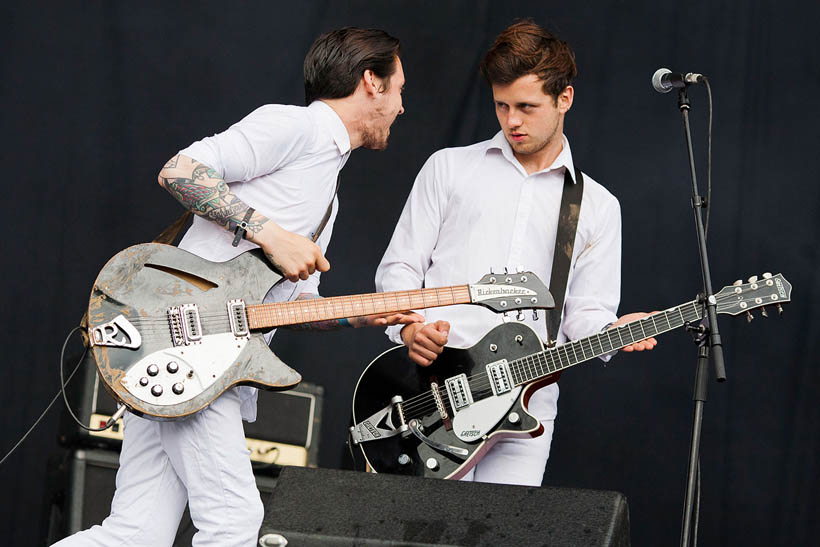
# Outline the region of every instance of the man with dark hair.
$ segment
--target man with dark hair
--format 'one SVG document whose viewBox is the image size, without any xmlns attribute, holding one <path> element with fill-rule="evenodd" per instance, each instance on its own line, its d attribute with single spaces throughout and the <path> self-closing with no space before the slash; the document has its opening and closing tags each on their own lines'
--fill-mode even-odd
<svg viewBox="0 0 820 547">
<path fill-rule="evenodd" d="M 453 284 L 481 277 L 489 268 L 533 271 L 548 285 L 550 281 L 562 193 L 567 173 L 571 184 L 577 184 L 572 154 L 563 131 L 564 119 L 574 100 L 572 80 L 577 73 L 573 54 L 568 45 L 529 20 L 512 25 L 500 34 L 481 64 L 481 71 L 491 86 L 500 130 L 492 139 L 465 147 L 445 149 L 434 153 L 420 171 L 376 275 L 377 289 L 387 291 Z M 620 288 L 621 221 L 618 200 L 586 174 L 563 311 L 559 332 L 547 334 L 544 321 L 524 320 L 544 339 L 577 339 L 641 317 L 644 313 L 616 317 Z M 496 443 L 464 479 L 536 486 L 540 485 L 549 453 L 557 407 L 558 386 L 554 383 L 535 392 L 527 406 L 544 427 L 543 435 L 526 439 L 505 439 Z M 470 347 L 502 320 L 501 316 L 479 307 L 456 306 L 425 311 L 425 322 L 387 327 L 387 334 L 394 342 L 407 345 L 410 358 L 421 366 L 430 366 L 445 346 Z M 627 351 L 652 349 L 657 341 L 651 338 L 623 348 Z"/>
<path fill-rule="evenodd" d="M 179 247 L 212 261 L 224 261 L 255 247 L 261 247 L 272 264 L 288 279 L 269 290 L 265 302 L 318 297 L 319 274 L 331 268 L 325 256 L 338 206 L 336 197 L 337 177 L 353 148 L 385 149 L 391 124 L 403 111 L 401 93 L 404 81 L 398 41 L 381 30 L 346 28 L 322 35 L 311 48 L 304 63 L 307 106 L 264 105 L 222 133 L 193 143 L 169 160 L 158 175 L 159 184 L 196 216 Z M 193 545 L 255 546 L 264 511 L 251 468 L 241 420 L 255 420 L 257 389 L 242 387 L 227 390 L 207 408 L 186 419 L 167 422 L 152 421 L 126 413 L 123 444 L 111 514 L 101 524 L 62 541 L 59 545 L 136 546 L 171 546 L 187 501 L 196 530 Z M 321 329 L 408 323 L 415 319 L 402 313 L 313 324 Z"/>
</svg>

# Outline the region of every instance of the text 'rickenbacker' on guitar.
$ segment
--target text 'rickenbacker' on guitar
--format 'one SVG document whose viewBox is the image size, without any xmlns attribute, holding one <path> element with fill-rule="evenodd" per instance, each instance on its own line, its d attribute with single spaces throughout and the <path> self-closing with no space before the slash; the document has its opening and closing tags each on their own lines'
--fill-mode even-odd
<svg viewBox="0 0 820 547">
<path fill-rule="evenodd" d="M 286 390 L 300 382 L 301 376 L 275 356 L 264 340 L 264 332 L 280 326 L 459 304 L 479 304 L 497 312 L 526 309 L 550 309 L 555 303 L 543 283 L 532 273 L 485 275 L 477 284 L 274 303 L 261 303 L 268 290 L 282 279 L 259 250 L 248 251 L 227 262 L 214 263 L 172 246 L 149 243 L 129 247 L 111 258 L 99 274 L 92 290 L 88 311 L 88 335 L 90 348 L 106 389 L 132 412 L 154 419 L 179 419 L 203 409 L 228 388 L 237 385 L 252 385 L 263 389 Z"/>
<path fill-rule="evenodd" d="M 535 390 L 555 381 L 563 369 L 614 351 L 633 343 L 702 320 L 704 306 L 696 300 L 585 338 L 545 349 L 538 335 L 524 323 L 511 322 L 495 327 L 476 344 L 466 349 L 446 348 L 429 367 L 421 367 L 410 361 L 406 347 L 398 346 L 381 354 L 362 373 L 354 393 L 351 439 L 360 449 L 369 468 L 374 472 L 455 479 L 459 479 L 472 469 L 495 442 L 506 437 L 535 437 L 542 433 L 543 427 L 527 410 L 528 400 Z M 779 304 L 790 300 L 791 286 L 781 275 L 764 274 L 762 279 L 751 278 L 750 283 L 727 286 L 715 295 L 717 312 L 733 315 L 770 305 L 782 311 Z"/>
</svg>

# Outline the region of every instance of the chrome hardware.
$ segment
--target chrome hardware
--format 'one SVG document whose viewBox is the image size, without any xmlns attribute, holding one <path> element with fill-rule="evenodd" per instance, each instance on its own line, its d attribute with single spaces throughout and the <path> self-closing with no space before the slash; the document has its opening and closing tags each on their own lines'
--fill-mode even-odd
<svg viewBox="0 0 820 547">
<path fill-rule="evenodd" d="M 520 415 L 516 412 L 511 412 L 508 417 L 508 421 L 513 424 L 516 424 L 520 422 Z"/>
<path fill-rule="evenodd" d="M 174 346 L 197 344 L 200 343 L 203 335 L 198 307 L 196 304 L 186 304 L 181 306 L 172 306 L 167 309 L 167 313 L 172 341 Z"/>
<path fill-rule="evenodd" d="M 431 382 L 430 386 L 433 397 L 439 414 L 442 420 L 446 420 L 449 419 L 449 416 L 444 405 L 439 386 L 436 382 Z M 451 406 L 456 410 L 455 404 Z"/>
<path fill-rule="evenodd" d="M 748 305 L 746 302 L 740 302 L 739 305 L 740 308 L 744 309 L 749 306 Z"/>
<path fill-rule="evenodd" d="M 520 279 L 521 281 L 526 283 L 528 281 L 528 277 L 526 275 L 522 275 Z"/>
<path fill-rule="evenodd" d="M 507 277 L 505 280 L 505 281 L 507 284 L 511 284 L 513 280 L 512 279 L 511 277 Z"/>
<path fill-rule="evenodd" d="M 521 345 L 523 344 L 523 336 L 519 334 L 515 336 L 514 340 Z"/>
<path fill-rule="evenodd" d="M 525 319 L 525 315 L 523 310 L 519 310 L 516 315 L 516 320 L 520 322 L 523 322 Z"/>
<path fill-rule="evenodd" d="M 110 321 L 101 325 L 89 329 L 89 342 L 91 346 L 102 346 L 123 347 L 133 349 L 138 349 L 141 345 L 141 336 L 138 330 L 128 321 L 124 315 L 120 314 Z M 123 336 L 117 339 L 118 334 Z"/>
<path fill-rule="evenodd" d="M 762 274 L 763 279 L 769 279 L 773 277 L 771 273 L 770 272 L 766 272 Z"/>
<path fill-rule="evenodd" d="M 401 396 L 396 396 L 391 399 L 391 404 L 385 407 L 366 419 L 349 428 L 350 437 L 352 442 L 356 445 L 362 442 L 387 438 L 402 434 L 406 434 L 409 430 L 408 425 L 402 421 L 397 427 L 393 423 L 393 409 L 396 408 L 400 416 L 400 420 L 404 420 L 403 415 L 402 404 L 403 400 Z M 380 427 L 383 422 L 386 427 Z"/>
<path fill-rule="evenodd" d="M 497 281 L 495 277 L 494 276 L 489 278 L 490 283 L 494 284 Z"/>
<path fill-rule="evenodd" d="M 783 309 L 781 305 L 778 303 L 776 306 L 779 315 L 783 313 Z"/>
<path fill-rule="evenodd" d="M 537 304 L 538 299 L 536 298 L 538 297 L 532 297 L 530 300 L 532 304 Z"/>
<path fill-rule="evenodd" d="M 438 462 L 435 458 L 431 457 L 427 459 L 425 464 L 427 468 L 433 471 L 437 470 L 439 466 Z"/>
<path fill-rule="evenodd" d="M 501 301 L 500 304 L 501 307 L 506 307 L 507 305 L 507 301 Z"/>
<path fill-rule="evenodd" d="M 469 454 L 468 450 L 438 442 L 431 439 L 426 436 L 421 432 L 418 420 L 413 419 L 408 422 L 409 429 L 417 438 L 435 450 L 448 453 L 461 459 L 465 459 Z"/>
<path fill-rule="evenodd" d="M 739 286 L 743 284 L 743 281 L 740 279 L 739 279 L 734 282 L 733 282 L 732 286 Z"/>
<path fill-rule="evenodd" d="M 232 299 L 227 302 L 227 309 L 232 333 L 237 337 L 244 337 L 246 338 L 250 336 L 245 302 L 240 299 Z"/>
<path fill-rule="evenodd" d="M 489 350 L 492 352 L 497 352 L 497 348 L 498 349 L 496 344 L 491 343 L 489 346 Z"/>
<path fill-rule="evenodd" d="M 157 397 L 161 396 L 163 392 L 163 387 L 157 384 L 151 387 L 151 394 Z"/>
<path fill-rule="evenodd" d="M 751 276 L 748 280 L 749 283 L 754 283 L 758 280 L 758 276 Z"/>
<path fill-rule="evenodd" d="M 147 377 L 143 377 L 139 379 L 139 384 L 144 387 L 148 385 L 149 381 Z"/>
<path fill-rule="evenodd" d="M 462 374 L 446 379 L 445 382 L 446 389 L 452 408 L 455 412 L 473 403 L 473 399 L 466 374 Z M 441 419 L 445 419 L 446 414 Z M 438 391 L 436 389 L 434 393 Z"/>
<path fill-rule="evenodd" d="M 511 379 L 511 375 L 507 359 L 503 359 L 489 364 L 485 367 L 492 390 L 495 396 L 511 391 L 513 387 Z"/>
<path fill-rule="evenodd" d="M 182 394 L 184 390 L 184 386 L 182 383 L 178 382 L 178 383 L 173 384 L 172 389 L 173 393 L 174 393 L 178 395 Z"/>
<path fill-rule="evenodd" d="M 533 309 L 533 321 L 538 321 L 538 310 Z"/>
<path fill-rule="evenodd" d="M 152 364 L 147 367 L 146 371 L 149 376 L 156 376 L 159 372 L 159 368 L 156 364 Z"/>
<path fill-rule="evenodd" d="M 761 309 L 761 315 L 764 317 L 768 318 L 768 314 L 765 306 L 764 305 Z"/>
<path fill-rule="evenodd" d="M 747 323 L 751 323 L 752 322 L 754 318 L 750 311 L 747 311 L 746 313 Z"/>
<path fill-rule="evenodd" d="M 399 455 L 398 459 L 398 463 L 403 466 L 408 464 L 411 462 L 411 458 L 406 454 L 403 453 Z"/>
<path fill-rule="evenodd" d="M 169 373 L 173 374 L 177 373 L 179 369 L 179 364 L 175 361 L 170 361 L 169 363 L 168 361 L 166 368 Z"/>
</svg>

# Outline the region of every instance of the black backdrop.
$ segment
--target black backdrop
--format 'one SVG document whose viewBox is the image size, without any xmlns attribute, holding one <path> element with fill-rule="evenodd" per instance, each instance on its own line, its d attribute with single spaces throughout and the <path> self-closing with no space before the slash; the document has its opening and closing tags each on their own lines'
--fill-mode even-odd
<svg viewBox="0 0 820 547">
<path fill-rule="evenodd" d="M 405 2 L 197 3 L 182 7 L 164 2 L 5 3 L 0 10 L 0 81 L 5 209 L 3 309 L 9 314 L 2 330 L 3 363 L 1 451 L 7 451 L 58 390 L 57 358 L 64 335 L 81 317 L 92 281 L 106 259 L 125 246 L 152 239 L 180 210 L 155 183 L 156 174 L 168 157 L 197 138 L 220 131 L 264 102 L 302 103 L 301 60 L 316 34 L 343 25 L 382 27 L 402 40 L 407 84 L 404 114 L 394 127 L 387 152 L 356 151 L 344 170 L 340 210 L 329 255 L 333 268 L 321 284 L 325 296 L 373 291 L 373 275 L 417 170 L 433 150 L 489 138 L 497 130 L 488 90 L 477 74 L 477 62 L 495 34 L 517 17 L 531 16 L 573 44 L 580 70 L 575 103 L 565 125 L 577 163 L 619 197 L 623 212 L 623 312 L 669 307 L 692 298 L 701 287 L 682 128 L 674 95 L 660 96 L 650 89 L 650 75 L 659 67 L 710 74 L 715 93 L 714 186 L 710 252 L 715 287 L 765 271 L 782 272 L 794 285 L 794 300 L 782 318 L 721 318 L 729 381 L 710 385 L 703 432 L 701 545 L 804 545 L 817 542 L 818 456 L 820 428 L 817 320 L 810 311 L 817 298 L 820 209 L 815 162 L 820 81 L 816 2 L 789 8 L 766 1 L 668 3 L 601 0 L 568 6 L 554 2 Z M 691 419 L 694 347 L 681 331 L 664 336 L 652 354 L 618 356 L 611 365 L 589 364 L 563 375 L 559 417 L 545 484 L 620 490 L 629 497 L 634 545 L 670 545 L 678 541 Z M 327 333 L 279 332 L 273 346 L 284 360 L 327 389 L 321 466 L 341 467 L 349 401 L 359 370 L 389 344 L 376 330 Z M 1 469 L 3 544 L 32 545 L 41 526 L 28 524 L 42 511 L 47 454 L 56 450 L 57 411 L 53 412 Z M 707 104 L 705 89 L 692 89 L 692 121 L 703 183 Z"/>
</svg>

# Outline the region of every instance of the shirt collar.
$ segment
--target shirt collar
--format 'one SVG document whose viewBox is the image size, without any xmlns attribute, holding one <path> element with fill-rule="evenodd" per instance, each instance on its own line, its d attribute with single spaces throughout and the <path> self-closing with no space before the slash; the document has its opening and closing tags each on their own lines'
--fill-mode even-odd
<svg viewBox="0 0 820 547">
<path fill-rule="evenodd" d="M 574 165 L 570 147 L 568 140 L 565 135 L 562 135 L 563 148 L 552 164 L 547 168 L 532 174 L 545 173 L 562 168 L 568 169 L 573 182 L 576 182 Z M 505 159 L 524 172 L 513 152 L 512 148 L 504 135 L 503 131 L 499 131 L 491 140 L 488 149 L 495 149 L 500 150 Z"/>
<path fill-rule="evenodd" d="M 315 114 L 323 127 L 328 130 L 339 150 L 340 155 L 344 155 L 351 151 L 351 147 L 349 135 L 345 126 L 338 114 L 328 105 L 320 100 L 316 100 L 308 106 Z"/>
</svg>

